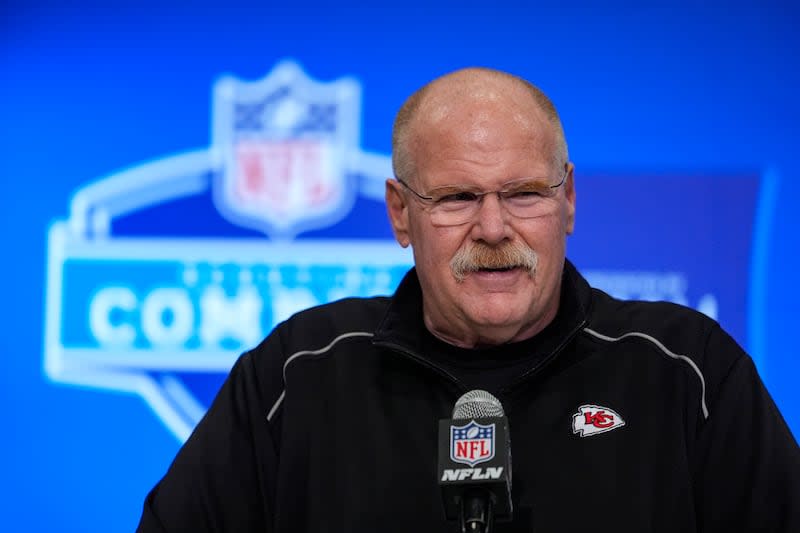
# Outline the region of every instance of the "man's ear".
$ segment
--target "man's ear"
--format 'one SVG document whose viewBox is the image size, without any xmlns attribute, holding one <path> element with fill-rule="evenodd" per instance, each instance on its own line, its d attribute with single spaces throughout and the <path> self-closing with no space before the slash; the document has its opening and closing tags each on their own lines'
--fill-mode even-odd
<svg viewBox="0 0 800 533">
<path fill-rule="evenodd" d="M 567 207 L 566 215 L 567 219 L 566 230 L 567 235 L 571 235 L 574 230 L 576 198 L 574 179 L 574 164 L 570 162 L 571 163 L 567 163 L 566 170 L 565 185 L 564 183 Z"/>
<path fill-rule="evenodd" d="M 397 242 L 404 248 L 408 246 L 411 242 L 409 231 L 409 220 L 408 205 L 404 194 L 400 189 L 402 186 L 399 182 L 393 179 L 386 179 L 385 199 L 388 216 Z"/>
</svg>

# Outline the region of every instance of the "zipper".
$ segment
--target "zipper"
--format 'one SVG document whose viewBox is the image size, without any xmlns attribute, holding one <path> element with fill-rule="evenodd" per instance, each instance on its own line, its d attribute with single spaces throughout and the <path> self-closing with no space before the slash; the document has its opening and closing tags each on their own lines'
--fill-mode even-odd
<svg viewBox="0 0 800 533">
<path fill-rule="evenodd" d="M 453 375 L 449 372 L 433 364 L 416 353 L 398 344 L 387 341 L 374 341 L 373 345 L 387 348 L 398 353 L 431 370 L 455 384 L 459 390 L 466 392 L 466 387 Z"/>
<path fill-rule="evenodd" d="M 585 317 L 576 327 L 571 330 L 561 343 L 536 366 L 520 376 L 509 385 L 499 390 L 498 394 L 502 396 L 506 401 L 510 400 L 512 391 L 548 365 L 564 348 L 576 335 L 581 330 L 585 327 L 589 319 Z M 461 392 L 467 392 L 466 388 L 460 380 L 447 371 L 435 365 L 416 353 L 398 344 L 387 341 L 374 341 L 372 345 L 387 348 L 408 358 L 443 377 L 453 383 Z M 504 400 L 503 404 L 505 407 L 506 403 Z"/>
<path fill-rule="evenodd" d="M 573 328 L 560 344 L 538 364 L 520 376 L 509 385 L 499 390 L 499 393 L 508 398 L 513 389 L 519 386 L 540 371 L 550 363 L 564 348 L 575 337 L 579 331 L 583 329 L 588 322 L 588 318 L 585 317 L 575 328 Z"/>
</svg>

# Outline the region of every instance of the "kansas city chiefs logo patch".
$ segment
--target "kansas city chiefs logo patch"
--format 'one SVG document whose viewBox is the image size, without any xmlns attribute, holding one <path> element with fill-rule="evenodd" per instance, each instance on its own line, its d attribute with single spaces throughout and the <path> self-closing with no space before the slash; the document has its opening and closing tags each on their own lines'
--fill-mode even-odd
<svg viewBox="0 0 800 533">
<path fill-rule="evenodd" d="M 581 405 L 578 409 L 577 413 L 573 415 L 572 424 L 573 433 L 577 434 L 581 437 L 587 437 L 610 431 L 624 426 L 625 422 L 620 415 L 610 408 L 596 405 Z"/>
</svg>

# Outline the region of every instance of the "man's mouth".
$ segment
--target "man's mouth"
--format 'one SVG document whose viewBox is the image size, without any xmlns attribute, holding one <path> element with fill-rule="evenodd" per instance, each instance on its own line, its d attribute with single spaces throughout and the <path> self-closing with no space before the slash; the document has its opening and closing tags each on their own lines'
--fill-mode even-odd
<svg viewBox="0 0 800 533">
<path fill-rule="evenodd" d="M 508 266 L 478 267 L 470 272 L 467 277 L 484 289 L 492 292 L 499 291 L 503 292 L 514 291 L 518 289 L 518 284 L 526 274 L 530 274 L 529 270 L 519 265 L 510 265 Z"/>
<path fill-rule="evenodd" d="M 521 267 L 514 265 L 514 266 L 498 267 L 482 267 L 477 269 L 478 272 L 507 272 Z"/>
</svg>

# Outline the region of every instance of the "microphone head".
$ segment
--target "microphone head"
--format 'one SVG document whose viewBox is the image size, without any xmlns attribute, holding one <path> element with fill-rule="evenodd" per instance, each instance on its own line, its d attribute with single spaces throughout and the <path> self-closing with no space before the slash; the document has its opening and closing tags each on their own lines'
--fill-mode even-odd
<svg viewBox="0 0 800 533">
<path fill-rule="evenodd" d="M 456 402 L 453 410 L 452 419 L 456 420 L 461 419 L 505 417 L 502 405 L 498 399 L 487 391 L 476 389 L 463 394 Z"/>
</svg>

